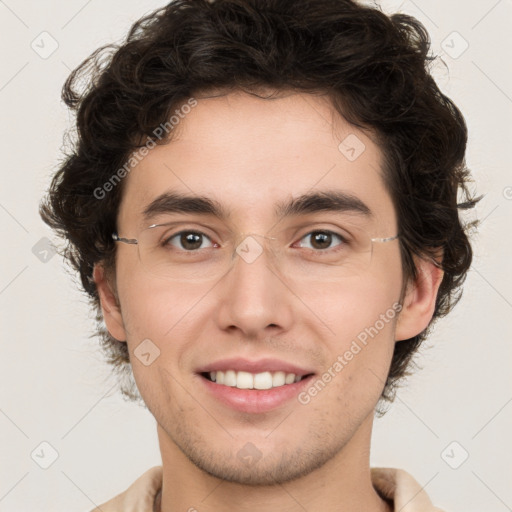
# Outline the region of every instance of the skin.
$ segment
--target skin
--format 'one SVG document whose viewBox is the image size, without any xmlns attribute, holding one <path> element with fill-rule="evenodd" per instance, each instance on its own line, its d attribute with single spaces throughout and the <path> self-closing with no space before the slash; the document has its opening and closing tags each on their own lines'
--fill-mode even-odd
<svg viewBox="0 0 512 512">
<path fill-rule="evenodd" d="M 163 465 L 162 510 L 239 511 L 391 511 L 372 486 L 369 462 L 370 442 L 375 407 L 382 392 L 391 361 L 394 343 L 422 332 L 431 320 L 442 272 L 426 261 L 418 260 L 419 279 L 407 284 L 401 313 L 388 323 L 307 406 L 294 399 L 277 409 L 263 414 L 240 413 L 218 402 L 205 393 L 195 368 L 224 357 L 277 358 L 314 370 L 318 377 L 327 371 L 357 336 L 400 300 L 403 283 L 398 241 L 376 245 L 371 264 L 362 275 L 340 281 L 284 281 L 270 270 L 265 253 L 249 265 L 240 260 L 215 286 L 206 283 L 168 282 L 149 273 L 141 266 L 136 246 L 117 244 L 115 283 L 109 281 L 100 263 L 93 270 L 107 327 L 115 338 L 127 342 L 131 355 L 141 341 L 148 338 L 160 349 L 160 356 L 148 367 L 132 356 L 133 373 L 142 397 L 156 420 Z M 143 207 L 166 189 L 205 195 L 232 209 L 229 227 L 233 232 L 265 234 L 275 223 L 273 204 L 312 190 L 342 190 L 358 197 L 375 213 L 365 224 L 374 237 L 395 236 L 398 226 L 393 205 L 381 175 L 382 153 L 370 137 L 337 116 L 325 97 L 290 93 L 268 101 L 238 91 L 219 97 L 201 99 L 174 131 L 172 143 L 154 148 L 127 176 L 118 218 L 119 236 L 134 238 L 140 233 Z M 338 149 L 339 142 L 352 133 L 365 143 L 366 150 L 352 163 Z M 307 217 L 308 225 L 336 228 L 335 214 L 317 213 Z M 262 454 L 258 461 L 245 465 L 236 455 L 249 442 Z M 215 218 L 201 219 L 216 233 L 222 224 Z"/>
</svg>

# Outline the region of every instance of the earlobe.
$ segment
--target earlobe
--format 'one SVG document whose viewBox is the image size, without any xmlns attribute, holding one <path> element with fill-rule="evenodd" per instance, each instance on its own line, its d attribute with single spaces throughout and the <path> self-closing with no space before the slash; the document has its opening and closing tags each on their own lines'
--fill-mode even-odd
<svg viewBox="0 0 512 512">
<path fill-rule="evenodd" d="M 96 285 L 101 305 L 102 312 L 105 323 L 110 334 L 119 341 L 126 341 L 126 332 L 119 304 L 113 287 L 109 281 L 104 267 L 99 263 L 94 266 L 93 273 L 93 279 Z"/>
<path fill-rule="evenodd" d="M 405 295 L 403 301 L 403 307 L 398 318 L 395 331 L 395 340 L 397 341 L 409 339 L 417 335 L 426 329 L 430 322 L 434 313 L 437 295 L 444 274 L 443 270 L 431 261 L 423 259 L 415 258 L 415 263 L 417 271 L 417 278 L 408 283 Z"/>
</svg>

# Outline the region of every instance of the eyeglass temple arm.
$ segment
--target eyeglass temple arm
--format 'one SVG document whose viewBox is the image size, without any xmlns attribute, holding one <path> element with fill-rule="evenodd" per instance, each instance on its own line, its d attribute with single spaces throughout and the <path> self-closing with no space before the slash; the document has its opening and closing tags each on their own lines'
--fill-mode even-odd
<svg viewBox="0 0 512 512">
<path fill-rule="evenodd" d="M 399 237 L 399 234 L 396 235 L 391 237 L 383 238 L 372 238 L 371 241 L 374 242 L 379 242 L 383 243 L 395 240 L 396 239 Z"/>
<path fill-rule="evenodd" d="M 111 236 L 114 241 L 121 242 L 128 244 L 138 244 L 138 241 L 135 239 L 131 239 L 119 237 L 117 233 L 113 233 Z"/>
</svg>

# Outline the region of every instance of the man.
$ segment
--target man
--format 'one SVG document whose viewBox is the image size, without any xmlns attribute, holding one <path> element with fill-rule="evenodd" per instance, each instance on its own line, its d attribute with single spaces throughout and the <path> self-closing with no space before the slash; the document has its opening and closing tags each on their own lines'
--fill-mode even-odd
<svg viewBox="0 0 512 512">
<path fill-rule="evenodd" d="M 44 220 L 70 241 L 66 252 L 100 316 L 99 334 L 115 369 L 132 372 L 137 388 L 123 387 L 123 394 L 135 399 L 140 395 L 156 420 L 163 466 L 152 468 L 121 494 L 96 509 L 104 511 L 269 511 L 438 511 L 413 477 L 402 470 L 368 466 L 374 412 L 393 399 L 396 387 L 433 320 L 447 313 L 456 301 L 473 253 L 458 215 L 457 192 L 466 193 L 465 208 L 477 201 L 467 195 L 464 157 L 467 135 L 463 116 L 427 73 L 429 39 L 420 22 L 404 15 L 389 16 L 349 0 L 179 0 L 136 23 L 125 42 L 105 61 L 103 48 L 70 75 L 63 92 L 67 105 L 77 110 L 78 136 L 74 150 L 57 174 L 41 211 Z M 79 94 L 75 89 L 86 75 L 91 86 Z"/>
</svg>

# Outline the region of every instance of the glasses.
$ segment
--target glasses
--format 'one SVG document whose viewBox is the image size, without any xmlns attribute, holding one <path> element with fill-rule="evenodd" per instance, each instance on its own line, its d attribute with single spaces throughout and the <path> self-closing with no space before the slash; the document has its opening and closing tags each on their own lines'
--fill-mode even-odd
<svg viewBox="0 0 512 512">
<path fill-rule="evenodd" d="M 368 270 L 374 256 L 375 246 L 396 240 L 399 235 L 383 238 L 372 238 L 366 230 L 347 219 L 336 222 L 336 227 L 332 229 L 317 228 L 284 230 L 269 236 L 252 233 L 234 234 L 230 233 L 219 236 L 211 229 L 184 227 L 184 221 L 154 224 L 142 230 L 136 239 L 124 238 L 115 233 L 111 234 L 114 241 L 137 246 L 141 266 L 154 276 L 173 281 L 203 282 L 219 279 L 237 265 L 250 265 L 264 258 L 269 266 L 283 277 L 294 280 L 335 280 L 363 274 Z"/>
</svg>

